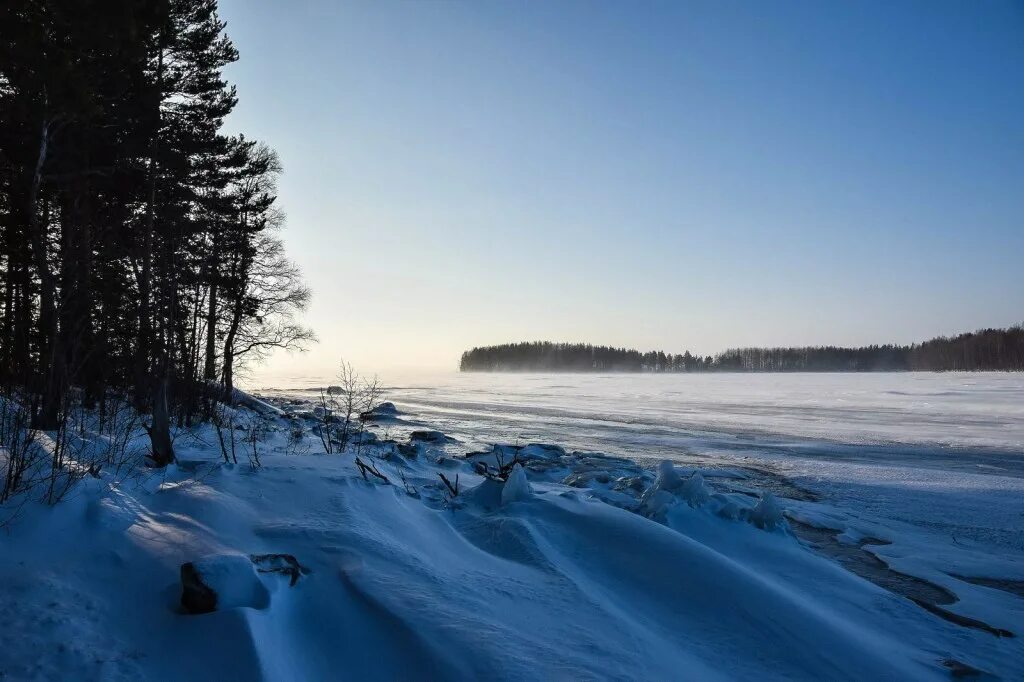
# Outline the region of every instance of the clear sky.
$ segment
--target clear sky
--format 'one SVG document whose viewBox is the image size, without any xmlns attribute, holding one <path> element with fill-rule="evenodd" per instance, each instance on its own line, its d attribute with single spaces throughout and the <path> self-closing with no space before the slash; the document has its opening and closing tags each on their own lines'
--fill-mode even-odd
<svg viewBox="0 0 1024 682">
<path fill-rule="evenodd" d="M 285 240 L 315 294 L 305 320 L 322 339 L 308 354 L 273 358 L 267 373 L 332 371 L 342 356 L 364 369 L 453 368 L 467 346 L 543 338 L 708 353 L 732 346 L 901 342 L 1024 320 L 1024 2 L 743 2 L 509 1 L 440 2 L 221 0 L 221 13 L 242 56 L 227 72 L 242 100 L 228 126 L 269 142 L 282 156 L 281 202 L 289 217 Z"/>
</svg>

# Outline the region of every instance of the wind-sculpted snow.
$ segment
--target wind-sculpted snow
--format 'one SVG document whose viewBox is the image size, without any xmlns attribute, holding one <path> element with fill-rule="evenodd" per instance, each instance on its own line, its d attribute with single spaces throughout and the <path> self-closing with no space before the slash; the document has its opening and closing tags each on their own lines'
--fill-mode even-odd
<svg viewBox="0 0 1024 682">
<path fill-rule="evenodd" d="M 839 529 L 849 538 L 880 537 L 893 543 L 876 549 L 893 566 L 950 588 L 960 601 L 946 607 L 1013 631 L 1023 612 L 1020 597 L 937 573 L 936 565 L 962 575 L 1020 568 L 1012 557 L 998 563 L 981 547 L 929 547 L 929 537 L 807 496 L 787 497 L 785 479 L 760 474 L 746 462 L 666 461 L 653 471 L 631 459 L 572 449 L 572 443 L 483 443 L 461 432 L 405 444 L 410 432 L 439 430 L 409 406 L 396 400 L 404 423 L 370 424 L 377 437 L 353 439 L 344 453 L 316 454 L 319 440 L 306 429 L 307 454 L 294 454 L 293 434 L 304 420 L 270 413 L 261 469 L 221 463 L 215 435 L 205 427 L 178 439 L 180 463 L 144 485 L 111 489 L 106 478 L 88 480 L 79 495 L 54 509 L 31 508 L 0 544 L 0 612 L 21 645 L 0 649 L 0 670 L 12 679 L 291 680 L 354 679 L 948 679 L 951 665 L 968 665 L 1011 680 L 1024 674 L 1024 641 L 949 622 L 908 599 L 863 579 L 801 541 L 787 519 Z M 224 556 L 291 554 L 305 570 L 294 587 L 280 574 L 257 574 L 265 595 L 251 583 L 232 584 L 230 570 L 207 571 L 228 582 L 224 610 L 188 616 L 179 609 L 179 565 L 213 555 L 212 569 L 225 566 Z M 310 405 L 278 403 L 288 414 L 308 411 Z M 356 455 L 384 477 L 359 473 Z M 37 579 L 46 590 L 26 590 Z"/>
</svg>

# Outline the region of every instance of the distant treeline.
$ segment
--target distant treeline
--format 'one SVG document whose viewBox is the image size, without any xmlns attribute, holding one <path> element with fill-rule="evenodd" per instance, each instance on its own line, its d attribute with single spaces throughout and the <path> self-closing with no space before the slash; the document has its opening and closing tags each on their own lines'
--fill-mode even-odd
<svg viewBox="0 0 1024 682">
<path fill-rule="evenodd" d="M 683 372 L 728 371 L 773 372 L 800 371 L 893 371 L 1024 370 L 1024 327 L 1018 325 L 1005 329 L 986 329 L 951 337 L 938 337 L 922 343 L 903 346 L 890 344 L 851 348 L 829 346 L 786 348 L 746 348 L 730 349 L 713 356 L 695 356 L 688 351 L 678 354 L 583 344 L 540 342 L 524 342 L 474 348 L 462 354 L 460 371 L 607 372 Z"/>
</svg>

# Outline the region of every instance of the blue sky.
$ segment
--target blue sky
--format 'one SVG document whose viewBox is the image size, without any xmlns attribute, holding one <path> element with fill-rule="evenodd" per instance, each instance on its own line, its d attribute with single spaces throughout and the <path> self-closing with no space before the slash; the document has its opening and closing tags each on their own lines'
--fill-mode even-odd
<svg viewBox="0 0 1024 682">
<path fill-rule="evenodd" d="M 285 241 L 315 292 L 307 318 L 322 342 L 307 355 L 274 357 L 267 373 L 332 371 L 341 356 L 364 368 L 453 367 L 464 347 L 523 339 L 568 340 L 708 353 L 732 346 L 899 342 L 1024 320 L 1024 4 L 1017 2 L 383 2 L 221 0 L 221 13 L 242 56 L 227 72 L 242 100 L 228 125 L 272 144 L 282 156 L 281 200 L 289 218 Z"/>
</svg>

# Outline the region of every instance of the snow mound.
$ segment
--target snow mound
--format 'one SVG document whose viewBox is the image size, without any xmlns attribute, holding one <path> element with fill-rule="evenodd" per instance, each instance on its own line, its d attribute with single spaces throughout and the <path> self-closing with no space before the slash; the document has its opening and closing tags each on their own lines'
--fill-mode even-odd
<svg viewBox="0 0 1024 682">
<path fill-rule="evenodd" d="M 502 499 L 504 483 L 498 479 L 484 478 L 480 483 L 459 496 L 459 499 L 466 503 L 478 506 L 488 510 L 498 508 L 502 503 Z"/>
<path fill-rule="evenodd" d="M 505 505 L 512 502 L 521 501 L 532 497 L 532 490 L 523 467 L 517 463 L 512 470 L 502 489 L 501 498 L 501 504 Z"/>
<path fill-rule="evenodd" d="M 721 481 L 717 472 L 661 463 L 653 473 L 636 463 L 535 445 L 439 458 L 427 455 L 440 448 L 425 441 L 367 443 L 363 455 L 376 460 L 394 485 L 366 485 L 350 457 L 314 456 L 319 437 L 308 431 L 303 437 L 314 453 L 303 457 L 284 450 L 291 428 L 283 419 L 261 445 L 266 451 L 259 474 L 219 465 L 170 467 L 139 485 L 110 486 L 107 472 L 58 507 L 29 506 L 10 532 L 0 533 L 0 620 L 19 636 L 19 646 L 0 647 L 0 675 L 15 679 L 268 679 L 401 679 L 764 679 L 950 679 L 942 660 L 955 660 L 1007 679 L 1022 679 L 1023 641 L 960 626 L 858 577 L 785 532 L 758 532 L 754 527 L 787 529 L 779 501 L 767 493 L 754 502 L 755 487 Z M 193 557 L 199 584 L 217 592 L 216 613 L 187 618 L 175 610 L 174 573 Z M 977 587 L 956 608 L 990 611 L 999 627 L 1013 627 L 1020 603 L 987 587 Z M 184 450 L 183 462 L 219 461 L 214 428 L 206 425 L 203 443 Z M 500 475 L 474 465 L 499 451 L 504 464 Z M 792 511 L 810 516 L 818 503 L 781 498 Z M 459 495 L 447 496 L 437 474 L 463 481 Z M 995 577 L 1020 575 L 1017 571 L 983 571 Z M 390 459 L 397 450 L 425 456 Z M 294 554 L 254 554 L 280 549 Z"/>
<path fill-rule="evenodd" d="M 250 557 L 242 554 L 221 554 L 205 556 L 191 563 L 192 568 L 204 585 L 215 593 L 215 609 L 220 610 L 242 607 L 262 609 L 269 605 L 270 597 L 269 592 L 259 577 Z"/>
</svg>

